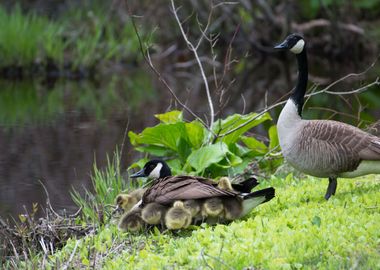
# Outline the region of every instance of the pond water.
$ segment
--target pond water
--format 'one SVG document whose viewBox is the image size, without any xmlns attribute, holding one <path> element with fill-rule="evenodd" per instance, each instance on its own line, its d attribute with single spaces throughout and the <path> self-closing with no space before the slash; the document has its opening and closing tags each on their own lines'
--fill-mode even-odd
<svg viewBox="0 0 380 270">
<path fill-rule="evenodd" d="M 45 205 L 46 196 L 40 182 L 46 185 L 53 207 L 59 210 L 65 208 L 70 212 L 76 210 L 69 193 L 73 188 L 82 191 L 83 187 L 90 188 L 90 176 L 95 162 L 100 167 L 105 167 L 108 154 L 111 158 L 117 145 L 121 145 L 127 124 L 129 129 L 141 131 L 145 125 L 154 124 L 153 113 L 161 112 L 160 103 L 154 103 L 155 97 L 150 80 L 142 73 L 131 73 L 127 79 L 118 77 L 112 78 L 101 83 L 82 81 L 59 81 L 46 83 L 42 81 L 0 81 L 0 216 L 5 217 L 24 212 L 24 207 L 30 210 L 33 203 L 37 202 L 41 205 Z M 122 161 L 124 169 L 135 153 L 131 152 L 128 143 L 124 149 Z M 148 112 L 143 109 L 147 107 L 151 108 Z"/>
</svg>

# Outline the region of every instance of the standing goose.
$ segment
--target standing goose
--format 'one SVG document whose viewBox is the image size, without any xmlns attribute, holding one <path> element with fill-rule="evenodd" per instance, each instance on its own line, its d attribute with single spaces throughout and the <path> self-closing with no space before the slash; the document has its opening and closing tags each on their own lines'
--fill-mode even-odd
<svg viewBox="0 0 380 270">
<path fill-rule="evenodd" d="M 289 50 L 296 55 L 298 66 L 298 81 L 296 86 L 285 106 L 281 112 L 277 123 L 279 139 L 284 158 L 295 168 L 304 173 L 317 177 L 328 177 L 329 183 L 325 196 L 326 201 L 336 192 L 338 177 L 347 178 L 351 178 L 368 174 L 376 174 L 380 173 L 380 138 L 369 134 L 353 126 L 340 122 L 329 120 L 306 120 L 302 119 L 302 108 L 308 80 L 308 70 L 306 46 L 305 40 L 299 35 L 295 34 L 291 34 L 280 44 L 274 47 L 276 49 L 285 50 Z"/>
<path fill-rule="evenodd" d="M 188 200 L 195 200 L 215 198 L 225 199 L 228 198 L 240 198 L 242 201 L 242 208 L 241 217 L 249 213 L 254 208 L 260 204 L 255 203 L 259 199 L 263 203 L 269 201 L 275 196 L 275 192 L 274 188 L 268 188 L 252 193 L 242 193 L 235 191 L 223 190 L 217 187 L 217 183 L 210 179 L 201 177 L 187 176 L 171 176 L 171 172 L 169 167 L 164 161 L 158 160 L 151 160 L 146 164 L 142 170 L 132 175 L 131 178 L 140 177 L 146 177 L 155 178 L 153 185 L 146 190 L 140 202 L 136 207 L 143 207 L 150 203 L 156 203 L 170 207 L 175 201 L 179 200 L 183 201 Z M 245 181 L 252 181 L 251 178 Z M 235 188 L 233 183 L 231 188 Z"/>
</svg>

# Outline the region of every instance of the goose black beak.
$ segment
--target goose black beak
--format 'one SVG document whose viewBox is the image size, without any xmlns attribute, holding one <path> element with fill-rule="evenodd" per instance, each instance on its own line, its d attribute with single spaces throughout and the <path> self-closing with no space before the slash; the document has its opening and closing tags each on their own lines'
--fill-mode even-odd
<svg viewBox="0 0 380 270">
<path fill-rule="evenodd" d="M 289 48 L 289 45 L 286 39 L 285 41 L 284 41 L 281 43 L 275 46 L 274 49 L 285 50 Z"/>
<path fill-rule="evenodd" d="M 146 176 L 144 172 L 144 169 L 141 170 L 131 175 L 130 174 L 130 178 L 147 177 Z"/>
</svg>

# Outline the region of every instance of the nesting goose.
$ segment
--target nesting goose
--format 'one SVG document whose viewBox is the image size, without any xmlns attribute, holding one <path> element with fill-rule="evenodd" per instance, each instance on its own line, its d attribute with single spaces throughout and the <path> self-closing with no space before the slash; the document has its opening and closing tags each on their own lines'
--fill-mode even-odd
<svg viewBox="0 0 380 270">
<path fill-rule="evenodd" d="M 308 70 L 306 46 L 305 40 L 299 35 L 295 34 L 291 34 L 280 44 L 274 49 L 289 50 L 296 55 L 298 66 L 298 81 L 296 86 L 285 106 L 280 114 L 277 125 L 280 144 L 285 159 L 294 167 L 300 171 L 313 176 L 320 177 L 328 177 L 329 183 L 325 196 L 326 201 L 336 192 L 338 177 L 349 178 L 375 173 L 376 174 L 380 173 L 380 138 L 369 134 L 353 126 L 340 122 L 328 120 L 306 120 L 302 119 L 302 108 L 308 80 Z"/>
<path fill-rule="evenodd" d="M 137 203 L 141 200 L 142 196 L 146 189 L 144 188 L 140 188 L 133 191 L 128 194 L 121 194 L 117 195 L 116 199 L 115 199 L 118 209 L 122 209 L 126 212 L 127 212 Z"/>
<path fill-rule="evenodd" d="M 141 217 L 141 209 L 137 209 L 129 212 L 123 215 L 121 218 L 118 226 L 120 230 L 125 231 L 135 232 L 139 231 L 143 228 L 144 224 L 144 223 Z"/>
<path fill-rule="evenodd" d="M 213 180 L 201 177 L 187 176 L 171 176 L 171 172 L 169 167 L 164 161 L 158 160 L 151 160 L 146 164 L 142 170 L 130 176 L 133 177 L 148 177 L 155 178 L 153 185 L 146 190 L 138 207 L 143 207 L 150 203 L 157 203 L 169 207 L 177 200 L 194 200 L 215 198 L 219 198 L 223 200 L 229 198 L 240 198 L 242 201 L 242 207 L 243 209 L 239 217 L 241 217 L 249 213 L 254 207 L 258 206 L 257 201 L 261 201 L 263 203 L 270 200 L 275 196 L 275 192 L 274 188 L 269 188 L 261 190 L 261 194 L 259 191 L 251 193 L 242 193 L 232 190 L 224 190 L 217 187 L 217 184 Z"/>
<path fill-rule="evenodd" d="M 174 206 L 170 208 L 165 215 L 165 223 L 166 227 L 170 230 L 176 230 L 184 228 L 187 228 L 191 223 L 192 219 L 192 215 L 190 211 L 184 207 L 184 203 L 181 201 L 175 201 L 173 205 Z"/>
</svg>

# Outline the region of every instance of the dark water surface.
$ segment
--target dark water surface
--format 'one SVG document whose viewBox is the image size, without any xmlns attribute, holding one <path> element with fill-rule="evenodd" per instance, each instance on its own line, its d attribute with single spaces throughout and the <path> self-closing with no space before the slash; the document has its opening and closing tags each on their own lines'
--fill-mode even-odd
<svg viewBox="0 0 380 270">
<path fill-rule="evenodd" d="M 82 81 L 77 82 L 63 81 L 47 84 L 43 82 L 31 81 L 0 81 L 0 216 L 6 217 L 24 212 L 24 207 L 30 210 L 33 203 L 45 204 L 46 196 L 39 181 L 43 182 L 49 193 L 53 207 L 59 211 L 65 208 L 70 212 L 75 211 L 76 208 L 72 201 L 69 192 L 74 188 L 81 191 L 83 187 L 91 188 L 90 178 L 95 160 L 98 167 L 105 167 L 107 159 L 107 155 L 112 156 L 116 146 L 121 145 L 126 127 L 129 121 L 129 129 L 141 131 L 144 126 L 155 123 L 152 114 L 161 112 L 160 103 L 155 103 L 156 97 L 152 90 L 150 79 L 141 74 L 132 74 L 124 79 L 114 78 L 101 83 Z M 123 167 L 125 168 L 132 155 L 136 155 L 127 144 L 123 152 Z M 149 111 L 143 109 L 149 107 Z"/>
</svg>

